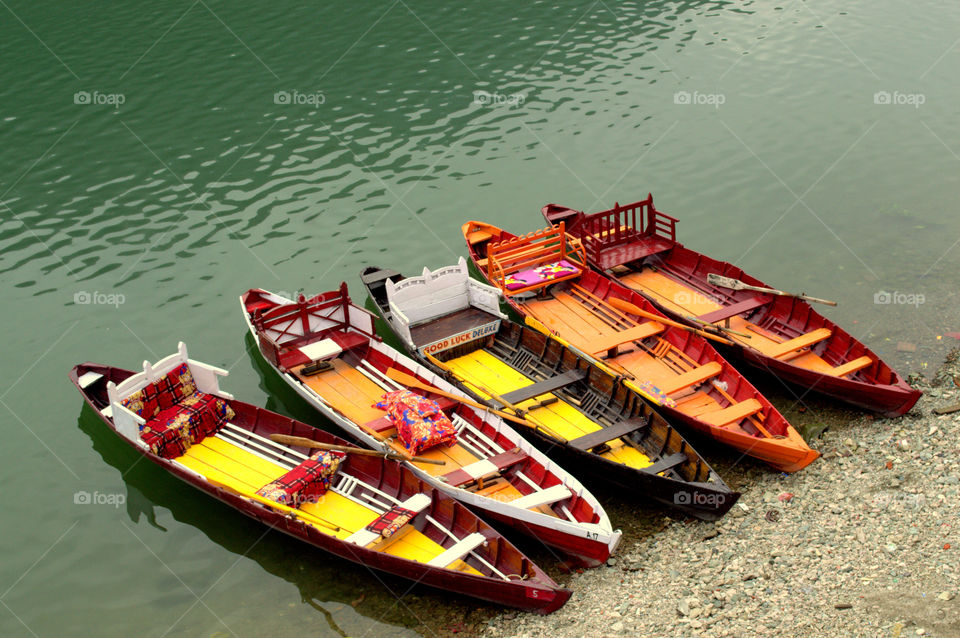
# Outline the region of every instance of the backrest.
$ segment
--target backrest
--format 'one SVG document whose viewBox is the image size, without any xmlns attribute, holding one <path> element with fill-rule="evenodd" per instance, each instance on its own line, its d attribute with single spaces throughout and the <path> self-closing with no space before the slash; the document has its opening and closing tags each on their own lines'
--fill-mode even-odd
<svg viewBox="0 0 960 638">
<path fill-rule="evenodd" d="M 567 235 L 565 231 L 565 222 L 556 225 L 502 241 L 489 244 L 487 251 L 487 266 L 488 276 L 498 287 L 503 288 L 505 279 L 510 275 L 565 260 L 582 270 L 585 260 L 582 245 L 579 240 Z M 540 287 L 535 285 L 515 292 L 520 292 Z"/>
<path fill-rule="evenodd" d="M 395 318 L 395 326 L 403 339 L 408 343 L 412 343 L 409 330 L 412 325 L 447 315 L 472 306 L 476 307 L 496 316 L 502 316 L 499 309 L 499 291 L 495 288 L 485 285 L 470 278 L 466 261 L 461 257 L 456 265 L 442 267 L 432 271 L 425 267 L 421 276 L 407 278 L 398 282 L 386 281 L 386 290 L 388 303 Z"/>
</svg>

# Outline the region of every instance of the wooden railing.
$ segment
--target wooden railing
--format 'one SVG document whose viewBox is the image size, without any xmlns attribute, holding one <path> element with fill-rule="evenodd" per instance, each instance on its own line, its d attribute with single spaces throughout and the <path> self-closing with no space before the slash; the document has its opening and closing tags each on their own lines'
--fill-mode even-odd
<svg viewBox="0 0 960 638">
<path fill-rule="evenodd" d="M 490 281 L 508 295 L 539 289 L 551 282 L 546 281 L 510 291 L 506 290 L 506 278 L 510 275 L 551 263 L 566 259 L 581 269 L 585 265 L 582 243 L 566 234 L 564 221 L 558 225 L 499 242 L 491 243 L 488 248 L 487 274 Z"/>
<path fill-rule="evenodd" d="M 601 251 L 616 246 L 629 244 L 647 236 L 656 235 L 675 242 L 676 223 L 677 219 L 657 211 L 653 205 L 652 194 L 647 199 L 621 206 L 617 203 L 612 209 L 591 214 L 585 215 L 576 226 L 572 233 L 580 238 L 590 259 L 595 262 L 599 261 Z"/>
</svg>

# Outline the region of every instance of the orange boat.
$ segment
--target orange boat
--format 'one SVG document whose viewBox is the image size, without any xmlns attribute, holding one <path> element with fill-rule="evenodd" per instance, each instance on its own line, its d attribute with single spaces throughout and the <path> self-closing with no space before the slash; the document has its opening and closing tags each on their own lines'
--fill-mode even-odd
<svg viewBox="0 0 960 638">
<path fill-rule="evenodd" d="M 801 469 L 819 456 L 769 401 L 712 347 L 707 339 L 726 339 L 669 320 L 641 295 L 587 268 L 581 242 L 566 234 L 562 223 L 520 237 L 483 222 L 469 221 L 461 227 L 473 262 L 487 280 L 502 291 L 506 300 L 530 325 L 551 334 L 626 380 L 627 385 L 658 406 L 662 414 L 788 473 Z"/>
</svg>

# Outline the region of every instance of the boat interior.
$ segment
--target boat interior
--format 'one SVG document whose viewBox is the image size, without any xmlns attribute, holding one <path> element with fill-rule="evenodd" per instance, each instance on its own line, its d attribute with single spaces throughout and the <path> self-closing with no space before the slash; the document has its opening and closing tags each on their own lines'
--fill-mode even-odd
<svg viewBox="0 0 960 638">
<path fill-rule="evenodd" d="M 519 309 L 579 349 L 601 360 L 612 369 L 631 378 L 649 383 L 675 403 L 675 409 L 711 427 L 718 427 L 761 438 L 783 436 L 788 426 L 782 417 L 767 420 L 768 412 L 759 394 L 737 374 L 701 339 L 693 339 L 689 333 L 652 320 L 629 315 L 611 306 L 608 298 L 628 296 L 630 302 L 648 312 L 659 313 L 650 303 L 638 295 L 619 295 L 604 277 L 588 270 L 562 282 L 547 282 L 537 290 L 521 297 L 509 297 Z M 488 250 L 478 246 L 488 260 L 496 261 L 504 253 L 527 250 L 525 236 L 502 240 Z M 556 259 L 558 252 L 554 249 L 540 251 L 539 258 L 546 263 Z M 502 280 L 492 279 L 493 284 L 501 287 Z"/>
<path fill-rule="evenodd" d="M 495 535 L 482 533 L 478 519 L 450 499 L 437 500 L 408 469 L 378 457 L 349 455 L 340 464 L 326 492 L 320 496 L 307 498 L 290 507 L 258 495 L 259 491 L 310 463 L 309 450 L 282 445 L 267 437 L 274 432 L 314 438 L 319 431 L 297 421 L 244 404 L 234 403 L 235 417 L 212 435 L 205 437 L 168 461 L 216 487 L 296 517 L 317 532 L 372 550 L 433 566 L 476 575 L 494 576 L 506 580 L 535 575 L 528 561 L 501 554 L 501 543 Z M 113 407 L 106 390 L 107 380 L 118 382 L 129 375 L 110 368 L 78 369 L 79 384 L 95 408 L 107 416 Z M 411 517 L 387 537 L 370 529 L 395 520 L 399 511 Z M 334 443 L 332 436 L 320 434 Z"/>
<path fill-rule="evenodd" d="M 348 296 L 337 294 L 272 309 L 252 322 L 264 345 L 263 334 L 268 336 L 267 348 L 287 352 L 276 357 L 288 363 L 285 370 L 318 400 L 323 402 L 398 453 L 407 453 L 394 424 L 384 411 L 374 406 L 388 392 L 407 389 L 388 375 L 387 370 L 398 366 L 373 333 L 372 316 L 350 304 Z M 457 431 L 457 442 L 454 446 L 439 445 L 420 452 L 419 456 L 444 464 L 412 461 L 417 468 L 455 487 L 520 508 L 575 522 L 596 523 L 600 516 L 581 494 L 564 485 L 556 473 L 521 448 L 528 446 L 515 432 L 503 433 L 498 419 L 487 417 L 449 398 L 434 397 Z M 287 338 L 301 351 L 301 356 L 290 356 Z M 323 364 L 318 372 L 313 369 L 318 354 Z"/>
</svg>

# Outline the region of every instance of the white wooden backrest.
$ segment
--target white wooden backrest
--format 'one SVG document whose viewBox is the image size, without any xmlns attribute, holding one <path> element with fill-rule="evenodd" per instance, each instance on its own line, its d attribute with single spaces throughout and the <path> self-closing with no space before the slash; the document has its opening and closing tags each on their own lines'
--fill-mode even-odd
<svg viewBox="0 0 960 638">
<path fill-rule="evenodd" d="M 470 279 L 465 259 L 461 257 L 456 265 L 441 267 L 434 271 L 424 268 L 422 276 L 407 278 L 395 283 L 390 280 L 386 282 L 387 299 L 391 310 L 397 319 L 396 324 L 403 338 L 410 343 L 409 326 L 456 312 L 472 305 L 502 318 L 499 308 L 499 290 Z"/>
<path fill-rule="evenodd" d="M 143 371 L 129 377 L 119 384 L 108 383 L 107 390 L 112 410 L 114 425 L 121 434 L 132 440 L 139 440 L 139 426 L 144 423 L 144 419 L 122 406 L 121 401 L 159 379 L 183 363 L 187 363 L 198 389 L 202 392 L 229 398 L 233 398 L 219 389 L 219 376 L 226 376 L 228 372 L 188 358 L 186 345 L 179 341 L 177 352 L 166 357 L 153 364 L 145 360 L 143 364 Z"/>
</svg>

